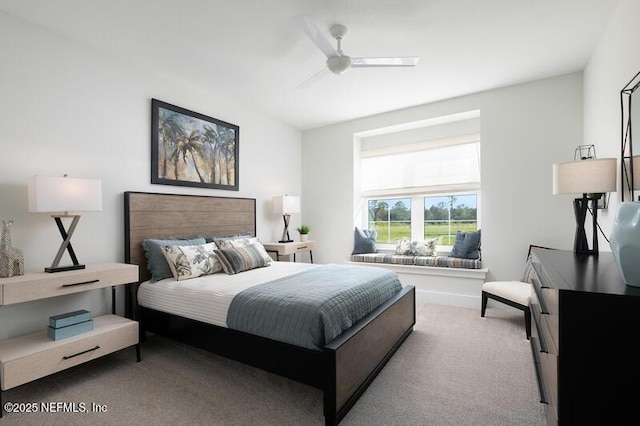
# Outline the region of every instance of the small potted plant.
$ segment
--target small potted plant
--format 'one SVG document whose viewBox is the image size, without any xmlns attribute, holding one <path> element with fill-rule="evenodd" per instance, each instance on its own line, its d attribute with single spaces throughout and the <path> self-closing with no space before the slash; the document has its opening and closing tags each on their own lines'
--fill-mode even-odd
<svg viewBox="0 0 640 426">
<path fill-rule="evenodd" d="M 302 225 L 297 228 L 297 230 L 300 235 L 300 241 L 303 242 L 308 240 L 308 235 L 311 229 L 310 226 L 306 225 Z"/>
</svg>

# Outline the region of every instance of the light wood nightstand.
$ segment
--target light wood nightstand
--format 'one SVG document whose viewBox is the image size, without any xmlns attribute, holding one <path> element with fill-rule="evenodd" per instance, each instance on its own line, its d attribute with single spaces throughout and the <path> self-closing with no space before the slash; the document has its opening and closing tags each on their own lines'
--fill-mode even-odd
<svg viewBox="0 0 640 426">
<path fill-rule="evenodd" d="M 272 252 L 276 253 L 276 260 L 279 261 L 281 256 L 289 256 L 293 255 L 293 261 L 296 262 L 296 254 L 308 252 L 310 256 L 310 262 L 313 263 L 313 258 L 312 251 L 315 247 L 315 241 L 307 241 L 305 242 L 277 243 L 264 243 L 263 245 L 267 252 Z"/>
<path fill-rule="evenodd" d="M 60 340 L 51 340 L 47 335 L 47 324 L 43 324 L 41 331 L 0 341 L 0 417 L 2 417 L 2 392 L 15 387 L 125 348 L 136 346 L 137 361 L 140 361 L 138 322 L 111 314 L 94 317 L 93 330 Z M 118 263 L 86 265 L 86 269 L 52 273 L 30 273 L 10 278 L 0 278 L 0 305 L 9 305 L 108 287 L 112 287 L 112 297 L 117 285 L 124 285 L 137 282 L 139 274 L 137 265 Z M 112 311 L 116 312 L 114 302 L 112 298 Z"/>
</svg>

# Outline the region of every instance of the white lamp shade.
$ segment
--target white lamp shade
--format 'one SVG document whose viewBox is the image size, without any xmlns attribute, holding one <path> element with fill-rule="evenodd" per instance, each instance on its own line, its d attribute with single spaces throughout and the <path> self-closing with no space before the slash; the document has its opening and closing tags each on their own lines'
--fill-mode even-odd
<svg viewBox="0 0 640 426">
<path fill-rule="evenodd" d="M 273 198 L 273 213 L 284 214 L 300 213 L 300 198 L 295 196 L 282 195 L 284 196 L 277 196 Z"/>
<path fill-rule="evenodd" d="M 28 179 L 28 212 L 69 212 L 102 211 L 102 200 L 101 181 L 96 179 L 84 179 L 64 177 L 56 177 L 34 176 Z"/>
<path fill-rule="evenodd" d="M 559 163 L 553 165 L 553 194 L 577 194 L 614 192 L 617 188 L 617 160 L 614 158 L 605 158 L 603 159 L 589 159 L 571 162 Z"/>
</svg>

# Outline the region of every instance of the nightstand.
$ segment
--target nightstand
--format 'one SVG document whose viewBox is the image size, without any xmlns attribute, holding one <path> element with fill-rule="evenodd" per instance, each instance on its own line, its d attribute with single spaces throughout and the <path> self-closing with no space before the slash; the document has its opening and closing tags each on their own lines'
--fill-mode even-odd
<svg viewBox="0 0 640 426">
<path fill-rule="evenodd" d="M 313 258 L 312 251 L 315 247 L 315 241 L 307 241 L 305 242 L 277 243 L 264 243 L 263 245 L 267 252 L 272 252 L 276 253 L 276 260 L 279 261 L 281 256 L 289 256 L 293 255 L 293 261 L 296 262 L 296 254 L 308 252 L 310 256 L 310 262 L 313 263 Z"/>
<path fill-rule="evenodd" d="M 105 314 L 93 318 L 93 330 L 67 338 L 53 341 L 47 337 L 47 324 L 43 324 L 41 331 L 0 341 L 0 417 L 2 417 L 2 392 L 18 386 L 119 350 L 135 346 L 137 361 L 140 362 L 138 323 L 113 314 Z M 112 287 L 112 297 L 115 291 L 115 286 L 138 282 L 138 266 L 120 263 L 90 264 L 85 269 L 53 273 L 30 273 L 10 278 L 0 278 L 0 305 L 9 305 L 108 287 Z M 112 298 L 112 312 L 115 311 L 115 303 Z"/>
</svg>

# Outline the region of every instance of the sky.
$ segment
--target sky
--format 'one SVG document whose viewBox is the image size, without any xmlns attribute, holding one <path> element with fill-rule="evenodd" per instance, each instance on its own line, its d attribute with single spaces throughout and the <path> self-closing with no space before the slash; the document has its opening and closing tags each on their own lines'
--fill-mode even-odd
<svg viewBox="0 0 640 426">
<path fill-rule="evenodd" d="M 454 201 L 454 207 L 463 204 L 471 208 L 476 208 L 476 195 L 456 195 Z M 437 205 L 442 202 L 449 203 L 449 196 L 436 196 L 434 197 L 427 197 L 425 203 L 425 207 L 429 208 L 434 205 Z"/>
</svg>

